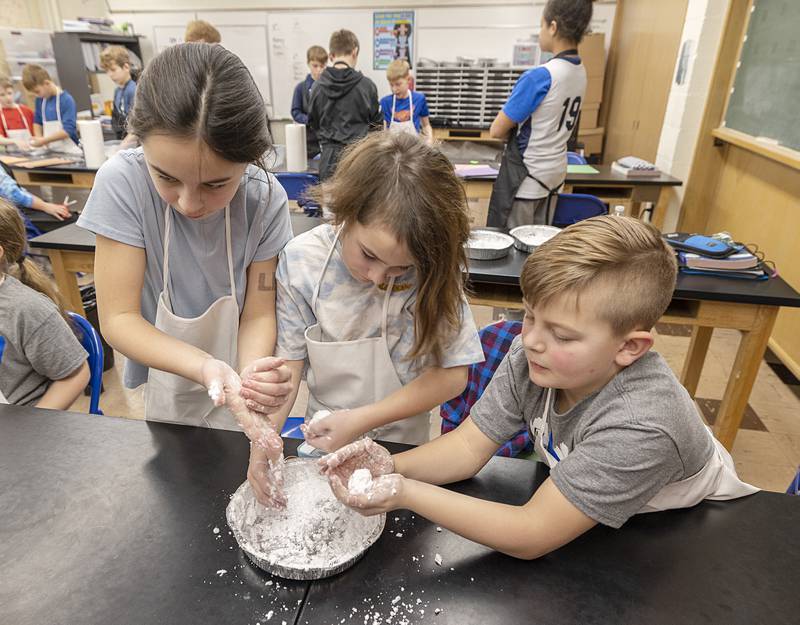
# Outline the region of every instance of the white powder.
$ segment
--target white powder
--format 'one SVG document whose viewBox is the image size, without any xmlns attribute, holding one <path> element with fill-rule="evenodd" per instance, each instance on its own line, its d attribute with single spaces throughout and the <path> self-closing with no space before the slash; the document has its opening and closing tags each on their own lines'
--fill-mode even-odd
<svg viewBox="0 0 800 625">
<path fill-rule="evenodd" d="M 218 380 L 214 380 L 211 384 L 208 390 L 208 394 L 209 396 L 215 404 L 219 401 L 224 397 L 224 392 L 222 382 Z"/>
<path fill-rule="evenodd" d="M 312 417 L 309 421 L 308 425 L 311 425 L 332 414 L 331 411 L 325 410 L 319 410 L 314 413 Z"/>
<path fill-rule="evenodd" d="M 513 243 L 513 239 L 507 235 L 484 230 L 472 231 L 467 244 L 469 248 L 476 249 L 502 249 L 510 247 Z"/>
<path fill-rule="evenodd" d="M 355 470 L 352 474 L 348 482 L 348 489 L 351 494 L 358 495 L 366 494 L 370 489 L 373 483 L 372 476 L 369 470 L 365 468 Z"/>
<path fill-rule="evenodd" d="M 335 568 L 355 558 L 377 539 L 382 530 L 385 519 L 383 515 L 365 517 L 346 507 L 336 500 L 325 477 L 320 475 L 315 462 L 311 460 L 294 460 L 285 464 L 286 509 L 267 508 L 257 503 L 248 484 L 243 486 L 232 499 L 228 509 L 228 520 L 241 547 L 261 560 L 273 565 L 302 572 Z"/>
</svg>

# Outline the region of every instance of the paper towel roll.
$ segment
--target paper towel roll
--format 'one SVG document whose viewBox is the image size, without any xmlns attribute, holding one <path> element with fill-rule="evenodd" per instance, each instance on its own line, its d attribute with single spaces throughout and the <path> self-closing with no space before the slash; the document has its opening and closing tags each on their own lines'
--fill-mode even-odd
<svg viewBox="0 0 800 625">
<path fill-rule="evenodd" d="M 294 172 L 304 172 L 307 168 L 307 158 L 306 127 L 304 124 L 290 124 L 285 127 L 286 137 L 286 151 L 287 171 Z"/>
<path fill-rule="evenodd" d="M 105 160 L 105 154 L 103 134 L 100 120 L 79 120 L 77 124 L 80 135 L 86 166 L 90 168 L 99 168 Z"/>
</svg>

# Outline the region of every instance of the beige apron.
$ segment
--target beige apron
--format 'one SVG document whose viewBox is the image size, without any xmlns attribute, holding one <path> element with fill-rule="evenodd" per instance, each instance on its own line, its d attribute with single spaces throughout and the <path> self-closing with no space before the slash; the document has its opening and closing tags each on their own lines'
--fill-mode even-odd
<svg viewBox="0 0 800 625">
<path fill-rule="evenodd" d="M 229 206 L 225 208 L 225 234 L 231 294 L 218 298 L 200 317 L 190 318 L 179 317 L 172 312 L 169 291 L 169 250 L 172 207 L 166 208 L 163 261 L 163 289 L 158 300 L 155 327 L 168 335 L 198 348 L 236 368 L 239 316 L 234 277 Z M 225 406 L 215 407 L 205 387 L 180 376 L 150 368 L 145 395 L 145 419 L 151 420 L 229 430 L 241 431 L 233 416 Z"/>
<path fill-rule="evenodd" d="M 28 125 L 28 121 L 19 106 L 15 102 L 14 107 L 18 112 L 22 121 L 25 126 L 23 129 L 8 129 L 7 122 L 3 111 L 3 107 L 0 107 L 0 117 L 2 120 L 2 125 L 7 138 L 12 140 L 29 142 L 33 135 L 32 130 Z"/>
<path fill-rule="evenodd" d="M 318 410 L 334 411 L 365 406 L 379 401 L 403 387 L 392 362 L 387 341 L 388 308 L 394 281 L 392 277 L 387 287 L 383 303 L 380 336 L 349 341 L 324 341 L 322 326 L 318 323 L 306 329 L 305 335 L 309 364 L 307 375 L 309 394 L 306 421 Z M 378 428 L 366 434 L 371 438 L 417 445 L 429 441 L 429 411 Z M 339 237 L 339 229 L 325 260 L 312 296 L 311 309 L 319 320 L 316 306 L 323 278 Z"/>
<path fill-rule="evenodd" d="M 61 120 L 60 105 L 60 90 L 58 90 L 56 96 L 56 109 L 57 119 L 48 121 L 46 118 L 46 98 L 41 98 L 42 135 L 46 137 L 63 130 L 63 125 Z M 72 155 L 83 156 L 83 151 L 73 142 L 71 138 L 67 138 L 47 144 L 47 149 L 56 152 Z"/>
<path fill-rule="evenodd" d="M 393 94 L 392 104 L 392 108 L 390 120 L 389 131 L 396 133 L 407 133 L 417 136 L 418 133 L 414 124 L 413 117 L 414 112 L 413 105 L 413 92 L 409 90 L 409 110 L 410 118 L 406 121 L 394 121 L 395 114 L 396 96 Z"/>
<path fill-rule="evenodd" d="M 713 435 L 708 427 L 705 428 L 713 443 L 714 451 L 711 457 L 699 472 L 688 478 L 664 486 L 638 513 L 653 512 L 694 506 L 705 499 L 716 500 L 729 500 L 752 494 L 760 490 L 752 485 L 742 482 L 736 473 L 733 461 L 729 453 Z M 543 417 L 543 423 L 538 436 L 534 436 L 534 446 L 537 453 L 551 469 L 560 461 L 559 451 L 553 448 L 549 423 L 549 415 L 553 389 L 548 389 Z M 545 437 L 550 441 L 545 443 Z"/>
</svg>

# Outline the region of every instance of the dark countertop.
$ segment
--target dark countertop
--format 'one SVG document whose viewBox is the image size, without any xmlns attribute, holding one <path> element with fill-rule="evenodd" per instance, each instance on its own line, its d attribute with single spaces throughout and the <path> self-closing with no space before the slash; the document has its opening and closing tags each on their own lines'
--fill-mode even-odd
<svg viewBox="0 0 800 625">
<path fill-rule="evenodd" d="M 664 173 L 656 177 L 648 178 L 629 178 L 612 170 L 610 165 L 600 165 L 594 164 L 590 166 L 598 170 L 597 174 L 572 173 L 567 172 L 565 183 L 573 185 L 592 186 L 682 186 L 681 180 Z M 453 163 L 489 165 L 499 170 L 500 165 L 496 162 L 476 161 L 467 161 L 455 159 Z M 467 180 L 484 181 L 496 179 L 496 176 L 470 176 L 463 179 Z"/>
<path fill-rule="evenodd" d="M 793 307 L 800 307 L 800 295 L 780 277 L 758 281 L 679 274 L 673 299 L 697 300 L 705 300 Z M 507 256 L 501 259 L 487 261 L 469 260 L 469 278 L 472 283 L 477 284 L 519 285 L 519 278 L 527 255 L 513 247 Z"/>
<path fill-rule="evenodd" d="M 366 607 L 386 619 L 394 607 L 413 624 L 542 623 L 563 624 L 796 623 L 800 602 L 795 583 L 800 575 L 800 498 L 765 492 L 732 502 L 705 502 L 691 509 L 636 516 L 618 531 L 598 526 L 567 546 L 533 563 L 512 559 L 454 535 L 405 510 L 388 514 L 386 532 L 354 567 L 336 577 L 311 583 L 284 581 L 261 572 L 246 560 L 227 531 L 224 513 L 228 498 L 244 479 L 248 450 L 246 438 L 238 433 L 124 419 L 0 405 L 0 561 L 4 562 L 0 585 L 3 621 L 13 625 L 178 624 L 304 624 L 363 623 Z M 456 491 L 511 504 L 523 504 L 546 476 L 543 465 L 524 460 L 494 458 L 476 478 L 452 486 Z M 287 441 L 287 452 L 293 452 L 297 441 Z M 438 552 L 443 566 L 432 562 Z"/>
<path fill-rule="evenodd" d="M 52 249 L 89 252 L 95 252 L 95 235 L 90 231 L 84 229 L 73 223 L 34 238 L 29 241 L 30 246 L 39 249 Z M 293 232 L 295 236 L 309 230 L 322 222 L 320 218 L 309 217 L 302 213 L 292 212 L 290 215 Z"/>
<path fill-rule="evenodd" d="M 599 170 L 599 174 L 585 174 L 567 173 L 566 183 L 575 185 L 590 186 L 681 186 L 682 181 L 667 174 L 652 178 L 629 178 L 611 170 L 610 165 L 591 165 Z M 84 160 L 80 157 L 65 156 L 70 158 L 74 158 L 74 162 L 70 164 L 31 169 L 22 168 L 17 165 L 8 165 L 12 170 L 17 169 L 21 171 L 36 172 L 48 171 L 69 173 L 78 172 L 87 172 L 96 173 L 97 169 L 86 167 Z M 313 159 L 308 161 L 307 173 L 319 173 L 319 159 Z M 286 173 L 285 163 L 282 167 L 269 169 L 274 173 Z M 471 177 L 466 180 L 495 180 L 494 176 L 487 177 Z M 496 162 L 479 162 L 500 168 Z M 9 155 L 18 156 L 27 156 L 23 153 L 9 152 Z M 52 155 L 44 155 L 35 159 L 46 158 Z M 454 163 L 461 162 L 456 159 Z"/>
<path fill-rule="evenodd" d="M 679 274 L 673 299 L 719 301 L 793 307 L 800 307 L 800 295 L 780 277 L 762 281 L 750 281 Z M 469 280 L 475 284 L 492 284 L 518 286 L 520 273 L 527 255 L 513 248 L 505 258 L 491 261 L 469 261 Z M 95 244 L 94 234 L 81 228 L 73 223 L 30 240 L 31 246 L 42 249 L 55 249 L 94 252 Z M 292 213 L 291 218 L 294 235 L 300 234 L 322 223 L 322 219 L 305 216 L 299 213 Z"/>
</svg>

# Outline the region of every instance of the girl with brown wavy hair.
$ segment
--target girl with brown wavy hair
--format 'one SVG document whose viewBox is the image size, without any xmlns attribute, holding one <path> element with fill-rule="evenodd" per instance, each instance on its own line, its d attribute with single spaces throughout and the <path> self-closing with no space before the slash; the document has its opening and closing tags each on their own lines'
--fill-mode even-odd
<svg viewBox="0 0 800 625">
<path fill-rule="evenodd" d="M 68 408 L 82 392 L 89 380 L 87 354 L 67 323 L 58 293 L 49 278 L 25 255 L 26 235 L 24 223 L 17 209 L 4 200 L 0 200 L 0 342 L 0 402 L 63 410 Z"/>
<path fill-rule="evenodd" d="M 278 337 L 276 355 L 285 359 L 293 374 L 294 391 L 280 414 L 281 423 L 292 407 L 302 373 L 306 372 L 309 391 L 307 418 L 322 409 L 333 412 L 304 429 L 309 445 L 328 452 L 363 435 L 418 445 L 429 440 L 429 410 L 461 393 L 466 384 L 468 366 L 484 358 L 464 291 L 465 244 L 470 233 L 464 191 L 444 154 L 409 134 L 376 133 L 349 147 L 332 177 L 314 192 L 318 200 L 334 214 L 333 224 L 324 224 L 294 238 L 280 254 L 277 275 Z M 259 461 L 257 449 L 251 456 L 251 463 Z M 255 483 L 256 493 L 267 485 Z"/>
</svg>

